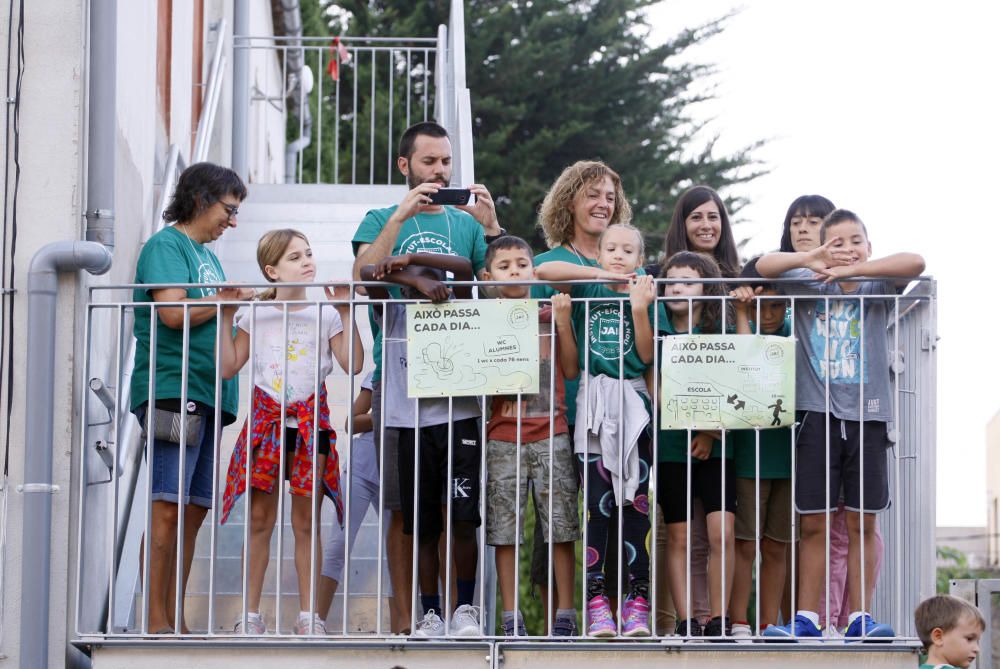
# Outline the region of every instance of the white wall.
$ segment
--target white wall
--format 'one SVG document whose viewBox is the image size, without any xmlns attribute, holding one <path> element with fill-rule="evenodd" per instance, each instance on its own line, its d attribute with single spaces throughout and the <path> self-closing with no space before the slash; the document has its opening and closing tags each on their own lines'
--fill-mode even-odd
<svg viewBox="0 0 1000 669">
<path fill-rule="evenodd" d="M 192 145 L 191 96 L 196 93 L 192 85 L 192 5 L 190 0 L 174 1 L 170 128 L 164 128 L 157 106 L 156 77 L 156 4 L 153 0 L 118 1 L 116 200 L 116 244 L 114 265 L 108 275 L 99 278 L 64 276 L 60 283 L 54 398 L 54 482 L 61 490 L 53 496 L 52 559 L 50 577 L 50 666 L 62 666 L 68 639 L 76 634 L 71 625 L 76 599 L 71 583 L 75 576 L 75 480 L 70 480 L 79 457 L 79 418 L 74 411 L 81 397 L 84 356 L 82 343 L 87 286 L 130 283 L 142 237 L 150 226 L 159 194 L 163 164 L 169 143 L 178 143 L 186 157 Z M 19 224 L 15 265 L 15 326 L 10 475 L 6 492 L 8 505 L 6 557 L 3 563 L 3 627 L 0 633 L 0 653 L 11 666 L 18 661 L 20 601 L 30 595 L 21 591 L 22 497 L 13 489 L 23 482 L 26 331 L 26 273 L 33 255 L 49 241 L 81 239 L 84 227 L 87 58 L 85 38 L 87 4 L 85 0 L 33 0 L 25 4 L 25 57 L 27 64 L 22 87 L 20 135 L 22 177 L 18 198 Z M 264 115 L 268 128 L 260 133 L 252 157 L 255 180 L 278 180 L 283 173 L 284 120 L 280 114 Z M 252 0 L 254 34 L 271 31 L 269 0 Z M 280 87 L 280 73 L 273 56 L 255 66 L 260 80 Z M 231 10 L 231 1 L 207 0 L 205 26 Z M 216 118 L 217 136 L 225 137 L 231 122 L 227 99 Z M 214 158 L 228 163 L 228 141 L 212 148 Z M 91 375 L 110 380 L 107 365 L 96 359 Z M 6 43 L 8 27 L 5 15 L 0 21 L 0 43 Z M 206 47 L 203 58 L 206 69 L 212 52 Z M 0 77 L 5 77 L 6 61 L 0 58 Z M 0 412 L 0 433 L 4 432 L 6 416 Z M 87 534 L 88 542 L 102 539 Z M 106 354 L 113 348 L 105 341 Z"/>
<path fill-rule="evenodd" d="M 25 388 L 27 371 L 24 365 L 26 349 L 26 276 L 33 254 L 50 241 L 78 238 L 83 227 L 81 218 L 83 139 L 82 107 L 85 68 L 82 29 L 82 0 L 34 0 L 25 4 L 25 58 L 27 66 L 22 85 L 20 137 L 22 175 L 18 201 L 18 236 L 15 260 L 16 276 L 13 401 L 6 557 L 4 565 L 4 626 L 1 650 L 12 665 L 17 662 L 20 631 L 18 616 L 21 599 L 35 594 L 21 592 L 21 574 L 22 496 L 13 489 L 23 482 Z M 72 438 L 73 345 L 77 328 L 72 316 L 76 289 L 75 280 L 67 275 L 60 282 L 59 308 L 66 317 L 56 333 L 56 368 L 64 371 L 54 382 L 54 482 L 61 490 L 52 496 L 53 545 L 50 585 L 50 655 L 59 663 L 64 655 L 67 576 L 70 473 Z M 5 76 L 6 60 L 0 63 L 0 76 Z M 3 44 L 8 29 L 4 15 Z"/>
<path fill-rule="evenodd" d="M 268 49 L 252 49 L 250 55 L 250 106 L 248 138 L 248 180 L 253 183 L 281 183 L 284 179 L 284 149 L 285 143 L 284 84 L 279 60 L 276 51 Z M 250 24 L 250 36 L 274 35 L 274 29 L 269 2 L 256 2 L 251 5 Z M 272 102 L 261 100 L 253 101 L 253 98 L 262 94 L 272 98 Z"/>
</svg>

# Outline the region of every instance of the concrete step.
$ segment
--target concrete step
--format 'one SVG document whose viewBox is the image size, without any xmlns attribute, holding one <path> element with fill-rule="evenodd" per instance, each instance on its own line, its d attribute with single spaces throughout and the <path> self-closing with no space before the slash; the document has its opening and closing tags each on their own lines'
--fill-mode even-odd
<svg viewBox="0 0 1000 669">
<path fill-rule="evenodd" d="M 297 593 L 283 594 L 280 599 L 281 619 L 279 628 L 277 624 L 277 612 L 279 601 L 274 594 L 265 589 L 261 602 L 261 611 L 268 629 L 267 634 L 292 634 L 300 609 L 300 602 Z M 348 602 L 348 623 L 345 634 L 374 634 L 377 628 L 378 600 L 374 595 L 352 595 Z M 217 594 L 214 599 L 214 633 L 232 632 L 236 623 L 242 618 L 243 602 L 241 595 L 227 595 Z M 185 601 L 185 618 L 190 629 L 197 632 L 208 631 L 209 599 L 208 595 L 189 595 Z M 337 593 L 326 618 L 328 634 L 342 636 L 345 632 L 343 625 L 343 611 L 344 601 L 342 593 Z M 382 629 L 387 633 L 389 626 L 389 605 L 387 597 L 382 599 Z M 142 597 L 136 600 L 135 614 L 136 628 L 128 631 L 137 632 L 142 610 Z"/>
</svg>

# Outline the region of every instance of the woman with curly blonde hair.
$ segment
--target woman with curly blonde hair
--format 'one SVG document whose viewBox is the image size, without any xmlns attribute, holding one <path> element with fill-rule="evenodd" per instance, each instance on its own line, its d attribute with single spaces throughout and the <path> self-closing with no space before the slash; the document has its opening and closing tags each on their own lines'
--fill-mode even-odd
<svg viewBox="0 0 1000 669">
<path fill-rule="evenodd" d="M 561 247 L 575 255 L 578 260 L 586 259 L 596 263 L 598 237 L 608 225 L 616 223 L 630 223 L 632 216 L 631 208 L 624 194 L 620 176 L 604 163 L 595 161 L 578 161 L 564 170 L 547 193 L 539 210 L 538 226 L 542 228 L 548 247 L 555 250 Z M 535 261 L 562 260 L 566 258 L 543 258 L 547 253 L 539 256 Z"/>
</svg>

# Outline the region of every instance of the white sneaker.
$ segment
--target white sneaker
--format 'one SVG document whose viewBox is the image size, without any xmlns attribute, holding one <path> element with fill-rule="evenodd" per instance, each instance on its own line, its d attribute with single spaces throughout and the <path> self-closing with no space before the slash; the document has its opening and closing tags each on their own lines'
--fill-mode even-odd
<svg viewBox="0 0 1000 669">
<path fill-rule="evenodd" d="M 444 622 L 436 613 L 433 609 L 426 611 L 423 619 L 417 622 L 412 636 L 425 638 L 445 636 L 445 626 Z"/>
<path fill-rule="evenodd" d="M 843 640 L 844 636 L 838 628 L 834 625 L 830 624 L 823 631 L 823 639 Z"/>
<path fill-rule="evenodd" d="M 244 628 L 242 619 L 237 621 L 234 626 L 234 633 L 242 635 L 254 636 L 266 634 L 267 628 L 262 616 L 252 616 L 248 615 L 246 628 Z"/>
<path fill-rule="evenodd" d="M 480 615 L 479 608 L 471 605 L 463 605 L 458 607 L 452 616 L 450 626 L 450 633 L 454 636 L 481 636 L 480 623 Z"/>
<path fill-rule="evenodd" d="M 327 635 L 327 631 L 325 626 L 325 622 L 319 614 L 313 612 L 311 620 L 309 616 L 300 616 L 297 620 L 294 630 L 294 634 L 299 636 L 310 635 Z"/>
<path fill-rule="evenodd" d="M 733 623 L 732 628 L 731 635 L 737 643 L 750 643 L 753 635 L 752 630 L 749 624 L 737 623 Z"/>
</svg>

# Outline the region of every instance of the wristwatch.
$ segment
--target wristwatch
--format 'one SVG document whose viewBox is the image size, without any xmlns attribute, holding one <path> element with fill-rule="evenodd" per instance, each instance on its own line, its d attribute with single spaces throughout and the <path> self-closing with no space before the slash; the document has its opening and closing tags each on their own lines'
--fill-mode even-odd
<svg viewBox="0 0 1000 669">
<path fill-rule="evenodd" d="M 496 235 L 484 235 L 486 243 L 489 244 L 498 239 L 502 237 L 507 236 L 507 231 L 501 227 L 500 229 L 500 233 Z"/>
</svg>

